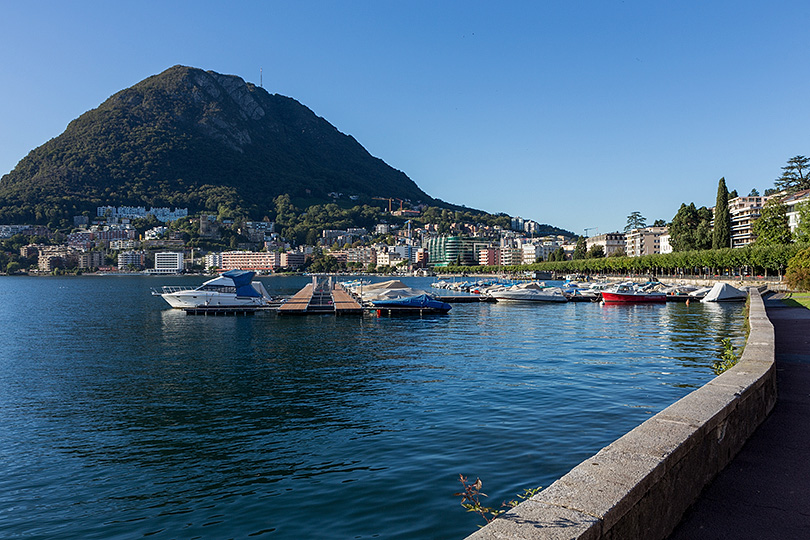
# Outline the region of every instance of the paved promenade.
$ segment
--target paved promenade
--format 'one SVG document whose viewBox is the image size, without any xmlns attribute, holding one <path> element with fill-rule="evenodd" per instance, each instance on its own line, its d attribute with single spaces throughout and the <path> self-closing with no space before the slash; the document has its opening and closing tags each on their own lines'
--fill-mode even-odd
<svg viewBox="0 0 810 540">
<path fill-rule="evenodd" d="M 706 489 L 671 536 L 669 540 L 714 540 L 725 539 L 790 540 L 810 539 L 810 310 L 785 306 L 776 296 L 765 297 L 766 312 L 774 326 L 778 393 L 777 402 L 771 414 L 750 438 L 737 456 Z"/>
</svg>

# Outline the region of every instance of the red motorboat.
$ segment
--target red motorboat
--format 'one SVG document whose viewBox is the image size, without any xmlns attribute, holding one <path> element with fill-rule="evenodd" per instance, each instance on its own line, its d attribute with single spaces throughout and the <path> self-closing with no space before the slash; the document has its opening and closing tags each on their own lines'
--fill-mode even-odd
<svg viewBox="0 0 810 540">
<path fill-rule="evenodd" d="M 631 285 L 621 285 L 614 290 L 610 291 L 606 290 L 601 292 L 603 301 L 607 303 L 666 303 L 666 294 L 661 292 L 635 290 Z"/>
</svg>

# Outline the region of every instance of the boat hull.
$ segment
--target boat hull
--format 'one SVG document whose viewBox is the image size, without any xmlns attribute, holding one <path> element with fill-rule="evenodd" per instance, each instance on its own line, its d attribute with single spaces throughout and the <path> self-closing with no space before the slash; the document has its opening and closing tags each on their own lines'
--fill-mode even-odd
<svg viewBox="0 0 810 540">
<path fill-rule="evenodd" d="M 624 304 L 645 303 L 665 303 L 667 298 L 665 294 L 659 293 L 623 293 L 602 291 L 602 300 L 607 303 L 620 303 Z"/>
<path fill-rule="evenodd" d="M 244 297 L 238 297 L 234 294 L 222 293 L 208 293 L 192 290 L 173 293 L 162 294 L 161 296 L 172 308 L 179 309 L 183 309 L 205 307 L 240 307 L 259 306 L 265 303 L 262 298 Z"/>
</svg>

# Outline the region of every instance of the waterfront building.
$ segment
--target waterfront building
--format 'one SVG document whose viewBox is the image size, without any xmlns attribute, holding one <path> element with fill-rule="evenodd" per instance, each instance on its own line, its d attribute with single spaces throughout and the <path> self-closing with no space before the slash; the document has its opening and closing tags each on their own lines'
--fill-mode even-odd
<svg viewBox="0 0 810 540">
<path fill-rule="evenodd" d="M 521 258 L 521 263 L 525 265 L 535 263 L 538 257 L 542 257 L 542 245 L 540 244 L 526 243 L 521 246 L 522 255 Z"/>
<path fill-rule="evenodd" d="M 279 253 L 274 251 L 270 252 L 236 251 L 221 252 L 221 260 L 218 267 L 225 271 L 236 269 L 258 272 L 271 272 L 276 268 L 281 267 L 281 257 Z"/>
<path fill-rule="evenodd" d="M 610 256 L 618 252 L 626 252 L 626 236 L 624 233 L 616 232 L 611 232 L 597 235 L 586 239 L 587 250 L 589 251 L 596 246 L 602 246 L 605 256 Z"/>
<path fill-rule="evenodd" d="M 100 267 L 104 265 L 105 257 L 103 252 L 99 251 L 89 251 L 87 252 L 79 253 L 77 257 L 77 268 L 82 269 L 88 269 Z"/>
<path fill-rule="evenodd" d="M 429 255 L 430 266 L 446 266 L 459 264 L 467 266 L 476 265 L 478 261 L 478 253 L 480 248 L 489 246 L 487 242 L 467 236 L 444 236 L 432 237 L 428 239 L 426 247 Z"/>
<path fill-rule="evenodd" d="M 305 252 L 299 251 L 289 251 L 280 253 L 280 267 L 284 268 L 293 269 L 299 268 L 305 263 L 306 257 Z"/>
<path fill-rule="evenodd" d="M 627 256 L 634 257 L 660 253 L 660 237 L 668 232 L 667 227 L 652 227 L 633 229 L 626 233 L 625 238 Z"/>
<path fill-rule="evenodd" d="M 500 265 L 505 266 L 523 265 L 523 250 L 516 247 L 504 247 L 500 249 Z"/>
<path fill-rule="evenodd" d="M 183 252 L 155 252 L 154 268 L 147 271 L 151 274 L 178 274 L 184 271 Z"/>
<path fill-rule="evenodd" d="M 211 268 L 222 268 L 222 253 L 211 253 L 203 256 L 203 261 L 204 269 L 207 270 Z"/>
<path fill-rule="evenodd" d="M 495 266 L 499 265 L 500 261 L 500 248 L 496 247 L 487 247 L 479 250 L 479 265 L 486 266 Z"/>
<path fill-rule="evenodd" d="M 123 269 L 131 265 L 133 267 L 139 270 L 145 269 L 146 263 L 146 252 L 141 250 L 139 251 L 124 251 L 120 253 L 117 258 L 117 262 L 118 268 Z"/>
<path fill-rule="evenodd" d="M 50 272 L 58 268 L 74 268 L 78 267 L 78 257 L 80 252 L 74 248 L 63 246 L 50 246 L 40 245 L 38 248 L 38 270 L 45 272 Z"/>
</svg>

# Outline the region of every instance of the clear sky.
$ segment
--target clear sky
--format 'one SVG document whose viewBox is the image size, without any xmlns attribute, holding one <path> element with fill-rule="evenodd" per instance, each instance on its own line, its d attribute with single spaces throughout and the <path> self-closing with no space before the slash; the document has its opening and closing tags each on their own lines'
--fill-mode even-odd
<svg viewBox="0 0 810 540">
<path fill-rule="evenodd" d="M 0 0 L 0 175 L 10 171 L 29 151 L 61 133 L 72 120 L 118 91 L 178 63 L 237 76 L 258 84 L 262 68 L 264 89 L 295 98 L 360 143 L 372 154 L 405 173 L 430 195 L 469 207 L 525 217 L 581 233 L 622 229 L 630 212 L 640 211 L 649 221 L 672 218 L 682 202 L 713 206 L 719 177 L 742 194 L 771 187 L 789 157 L 810 154 L 809 2 L 691 1 L 416 1 L 150 1 L 139 2 Z"/>
</svg>

